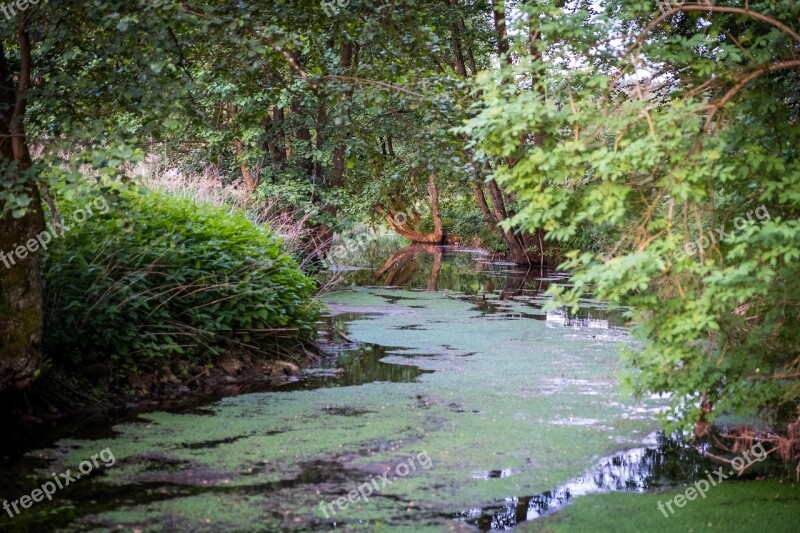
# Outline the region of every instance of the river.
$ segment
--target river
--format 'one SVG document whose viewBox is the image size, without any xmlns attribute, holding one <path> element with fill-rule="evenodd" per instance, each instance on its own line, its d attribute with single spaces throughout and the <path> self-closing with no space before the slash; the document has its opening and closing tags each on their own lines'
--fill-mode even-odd
<svg viewBox="0 0 800 533">
<path fill-rule="evenodd" d="M 110 422 L 106 428 L 84 428 L 45 446 L 39 441 L 21 457 L 4 460 L 4 497 L 16 498 L 68 469 L 77 474 L 81 463 L 104 450 L 113 458 L 14 518 L 2 517 L 2 530 L 36 531 L 58 529 L 70 531 L 122 528 L 129 531 L 322 531 L 331 529 L 379 531 L 473 531 L 532 524 L 589 493 L 654 491 L 695 477 L 704 465 L 692 452 L 659 434 L 656 415 L 664 406 L 658 398 L 636 400 L 619 390 L 619 347 L 635 348 L 621 313 L 587 299 L 577 314 L 544 309 L 548 285 L 568 283 L 564 273 L 492 262 L 481 250 L 416 246 L 364 261 L 361 269 L 341 269 L 339 288 L 323 297 L 331 312 L 322 328 L 324 357 L 299 379 L 274 390 L 244 394 L 173 412 L 152 412 Z"/>
</svg>

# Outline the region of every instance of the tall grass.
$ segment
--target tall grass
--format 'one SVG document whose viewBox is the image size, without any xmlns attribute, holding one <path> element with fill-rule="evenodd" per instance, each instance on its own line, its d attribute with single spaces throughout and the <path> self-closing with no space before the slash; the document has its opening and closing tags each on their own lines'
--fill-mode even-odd
<svg viewBox="0 0 800 533">
<path fill-rule="evenodd" d="M 151 190 L 200 203 L 225 208 L 233 212 L 241 212 L 254 223 L 269 227 L 272 233 L 280 238 L 284 250 L 295 258 L 302 269 L 308 269 L 312 261 L 330 247 L 330 237 L 320 239 L 318 230 L 309 223 L 314 214 L 290 208 L 288 199 L 280 196 L 265 198 L 250 194 L 246 189 L 241 179 L 232 179 L 213 164 L 200 165 L 199 170 L 189 170 L 183 164 L 166 162 L 163 156 L 152 154 L 128 170 L 128 175 Z"/>
<path fill-rule="evenodd" d="M 198 364 L 215 361 L 223 353 L 233 351 L 264 357 L 291 358 L 316 338 L 317 307 L 313 300 L 315 285 L 281 248 L 279 240 L 264 226 L 257 225 L 231 206 L 213 206 L 193 198 L 155 192 L 127 192 L 118 197 L 108 212 L 97 214 L 50 245 L 43 255 L 46 302 L 46 351 L 54 361 L 77 367 L 100 362 L 112 364 L 116 369 L 154 367 L 178 360 Z M 67 212 L 71 206 L 64 201 L 60 207 Z"/>
</svg>

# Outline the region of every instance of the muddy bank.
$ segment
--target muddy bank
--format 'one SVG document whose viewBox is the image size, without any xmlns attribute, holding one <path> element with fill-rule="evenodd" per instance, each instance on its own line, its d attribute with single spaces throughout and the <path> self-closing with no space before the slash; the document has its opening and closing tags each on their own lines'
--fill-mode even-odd
<svg viewBox="0 0 800 533">
<path fill-rule="evenodd" d="M 85 377 L 58 373 L 46 374 L 27 391 L 4 391 L 0 396 L 0 402 L 4 407 L 0 422 L 4 428 L 10 429 L 10 437 L 0 442 L 0 457 L 13 458 L 32 448 L 49 445 L 57 439 L 77 435 L 91 437 L 106 434 L 114 423 L 134 419 L 140 414 L 157 410 L 177 412 L 189 410 L 225 397 L 254 392 L 274 390 L 298 381 L 303 372 L 301 366 L 292 362 L 276 360 L 259 360 L 228 355 L 212 366 L 184 366 L 180 369 L 163 369 L 147 373 L 127 372 L 125 382 L 93 382 Z M 320 355 L 310 353 L 303 367 L 319 361 Z"/>
<path fill-rule="evenodd" d="M 368 313 L 356 313 L 333 309 L 333 313 L 322 319 L 317 345 L 307 351 L 305 361 L 255 360 L 251 358 L 223 357 L 215 366 L 189 368 L 185 373 L 168 371 L 154 372 L 144 376 L 131 374 L 129 380 L 120 387 L 107 386 L 101 390 L 87 382 L 81 390 L 65 379 L 43 379 L 25 393 L 6 393 L 0 396 L 0 402 L 6 407 L 0 415 L 0 424 L 9 429 L 8 437 L 0 441 L 0 460 L 14 460 L 31 450 L 46 447 L 63 438 L 108 438 L 114 435 L 113 428 L 116 424 L 138 421 L 141 414 L 159 411 L 177 414 L 204 413 L 205 407 L 225 398 L 247 394 L 275 391 L 309 390 L 329 386 L 352 386 L 375 382 L 411 382 L 426 372 L 413 366 L 382 363 L 392 348 L 373 344 L 355 342 L 344 333 L 347 321 L 367 317 Z M 82 392 L 92 390 L 92 395 Z"/>
</svg>

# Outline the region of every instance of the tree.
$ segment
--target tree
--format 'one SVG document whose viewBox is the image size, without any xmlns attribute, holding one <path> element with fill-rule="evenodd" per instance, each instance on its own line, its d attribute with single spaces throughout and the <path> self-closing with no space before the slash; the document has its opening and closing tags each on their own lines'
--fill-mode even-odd
<svg viewBox="0 0 800 533">
<path fill-rule="evenodd" d="M 661 15 L 651 2 L 613 1 L 601 12 L 581 3 L 560 10 L 526 4 L 518 6 L 531 17 L 548 16 L 537 47 L 545 62 L 528 59 L 527 42 L 515 42 L 511 50 L 521 58 L 517 67 L 483 78 L 480 112 L 466 127 L 485 157 L 505 158 L 507 162 L 495 168 L 494 177 L 515 192 L 520 209 L 509 223 L 526 229 L 544 228 L 551 240 L 569 241 L 585 222 L 605 227 L 617 244 L 600 254 L 573 252 L 564 267 L 574 269 L 573 286 L 561 292 L 561 300 L 574 306 L 587 293 L 628 307 L 638 335 L 646 342 L 642 350 L 625 353 L 630 367 L 628 382 L 638 394 L 669 394 L 671 409 L 665 418 L 673 424 L 702 435 L 716 416 L 728 412 L 758 414 L 788 434 L 788 424 L 798 417 L 800 352 L 796 323 L 800 313 L 798 223 L 800 168 L 797 163 L 798 113 L 797 100 L 800 36 L 791 28 L 798 18 L 796 6 L 753 1 L 746 8 L 700 4 L 676 5 Z"/>
<path fill-rule="evenodd" d="M 0 109 L 0 156 L 3 162 L 0 177 L 0 202 L 2 206 L 0 288 L 0 388 L 24 388 L 37 376 L 41 359 L 43 308 L 39 254 L 49 239 L 59 237 L 59 224 L 46 229 L 42 200 L 52 205 L 48 185 L 59 184 L 69 194 L 82 194 L 90 184 L 79 169 L 82 164 L 92 166 L 97 178 L 119 176 L 124 162 L 135 158 L 129 143 L 133 135 L 146 135 L 154 123 L 160 125 L 180 101 L 184 83 L 169 35 L 182 21 L 174 16 L 179 6 L 169 3 L 145 6 L 149 15 L 146 23 L 140 19 L 141 9 L 134 3 L 108 1 L 104 2 L 51 2 L 29 7 L 2 22 L 0 33 L 0 76 L 2 83 Z M 34 162 L 30 154 L 34 146 L 44 151 Z M 54 224 L 60 220 L 55 212 L 50 212 Z M 138 48 L 136 58 L 128 52 Z M 100 119 L 111 108 L 113 112 Z"/>
<path fill-rule="evenodd" d="M 41 276 L 36 253 L 41 244 L 36 238 L 44 229 L 44 219 L 36 176 L 32 163 L 25 128 L 26 109 L 31 88 L 32 68 L 32 55 L 29 23 L 32 14 L 25 13 L 20 16 L 14 39 L 18 54 L 18 66 L 13 67 L 5 43 L 0 43 L 0 149 L 3 173 L 0 179 L 0 196 L 4 201 L 0 239 L 0 250 L 3 266 L 0 270 L 0 389 L 10 386 L 20 388 L 27 386 L 35 376 L 41 360 L 41 350 L 43 311 Z"/>
</svg>

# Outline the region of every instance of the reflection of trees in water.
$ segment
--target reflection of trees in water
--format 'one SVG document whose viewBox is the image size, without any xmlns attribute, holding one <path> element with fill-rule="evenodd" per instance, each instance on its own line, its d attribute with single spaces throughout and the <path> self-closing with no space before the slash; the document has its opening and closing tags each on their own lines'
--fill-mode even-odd
<svg viewBox="0 0 800 533">
<path fill-rule="evenodd" d="M 343 369 L 344 373 L 336 382 L 341 386 L 352 386 L 375 382 L 413 382 L 421 375 L 426 372 L 415 366 L 387 363 L 380 361 L 388 355 L 392 348 L 368 343 L 362 343 L 357 348 L 342 351 L 339 356 L 337 366 Z"/>
<path fill-rule="evenodd" d="M 523 294 L 523 291 L 532 291 L 537 294 L 541 292 L 546 284 L 543 279 L 545 274 L 544 269 L 537 269 L 533 271 L 529 270 L 525 271 L 518 270 L 510 271 L 505 288 L 500 292 L 499 300 L 509 300 L 514 298 Z"/>
<path fill-rule="evenodd" d="M 382 281 L 386 285 L 401 286 L 407 284 L 420 269 L 419 254 L 429 254 L 433 256 L 433 264 L 427 279 L 426 290 L 435 291 L 439 274 L 441 270 L 443 253 L 442 248 L 438 246 L 416 244 L 394 251 L 381 268 L 375 272 L 375 278 Z"/>
<path fill-rule="evenodd" d="M 547 282 L 536 278 L 545 276 L 546 271 L 537 268 L 532 270 L 519 270 L 506 267 L 500 267 L 481 260 L 484 256 L 479 256 L 457 249 L 432 245 L 416 244 L 395 250 L 385 259 L 381 259 L 373 277 L 383 285 L 400 286 L 411 289 L 442 290 L 452 290 L 468 294 L 486 294 L 501 290 L 500 299 L 509 300 L 530 290 L 539 291 L 546 287 Z"/>
<path fill-rule="evenodd" d="M 477 526 L 482 531 L 510 528 L 522 522 L 555 512 L 566 505 L 576 496 L 599 492 L 626 491 L 640 492 L 659 486 L 693 481 L 702 477 L 701 472 L 712 468 L 712 462 L 702 458 L 692 449 L 661 435 L 658 448 L 640 448 L 620 453 L 604 458 L 589 472 L 584 476 L 576 478 L 558 488 L 532 496 L 506 498 L 485 509 L 475 509 L 455 515 L 455 519 Z"/>
<path fill-rule="evenodd" d="M 488 262 L 489 256 L 474 250 L 456 247 L 419 244 L 402 247 L 401 240 L 386 236 L 371 240 L 368 246 L 357 247 L 334 266 L 333 270 L 338 270 L 337 276 L 343 276 L 345 283 L 357 286 L 368 286 L 377 284 L 399 286 L 409 289 L 450 290 L 468 295 L 485 294 L 501 291 L 500 299 L 509 300 L 521 295 L 531 296 L 526 292 L 544 290 L 552 280 L 540 280 L 552 271 L 542 267 L 523 268 L 504 263 L 500 264 Z"/>
</svg>

